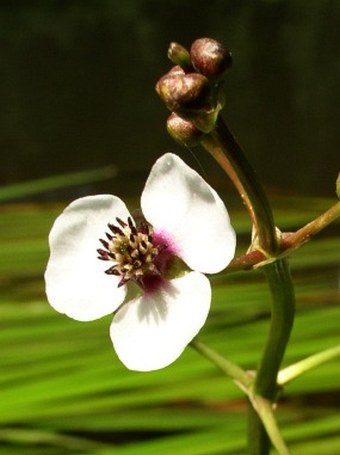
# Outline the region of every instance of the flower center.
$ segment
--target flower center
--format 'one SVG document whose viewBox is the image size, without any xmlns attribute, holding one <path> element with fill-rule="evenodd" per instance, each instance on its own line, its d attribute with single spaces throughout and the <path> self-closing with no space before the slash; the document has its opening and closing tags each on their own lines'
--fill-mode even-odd
<svg viewBox="0 0 340 455">
<path fill-rule="evenodd" d="M 152 227 L 144 221 L 137 228 L 129 216 L 126 222 L 117 217 L 116 224 L 108 224 L 111 233 L 106 233 L 107 240 L 99 239 L 104 248 L 97 249 L 99 259 L 115 263 L 104 273 L 121 277 L 118 287 L 124 285 L 131 279 L 143 289 L 156 278 L 161 278 L 170 255 L 166 253 L 167 245 L 155 243 L 152 233 Z"/>
</svg>

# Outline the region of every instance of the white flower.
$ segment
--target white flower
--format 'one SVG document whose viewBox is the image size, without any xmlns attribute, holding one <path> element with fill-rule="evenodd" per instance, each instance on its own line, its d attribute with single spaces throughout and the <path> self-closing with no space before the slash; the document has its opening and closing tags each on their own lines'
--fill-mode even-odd
<svg viewBox="0 0 340 455">
<path fill-rule="evenodd" d="M 175 155 L 166 153 L 154 164 L 141 197 L 142 220 L 133 219 L 126 206 L 118 197 L 111 195 L 99 195 L 80 198 L 71 203 L 57 219 L 50 232 L 49 239 L 51 253 L 45 275 L 47 297 L 52 308 L 78 321 L 94 320 L 109 314 L 115 313 L 110 329 L 110 336 L 117 354 L 123 363 L 132 370 L 145 371 L 154 370 L 167 366 L 178 357 L 204 324 L 209 311 L 211 299 L 211 289 L 209 281 L 203 273 L 216 273 L 224 269 L 234 256 L 236 240 L 226 208 L 217 193 L 194 171 Z M 139 291 L 131 298 L 130 291 L 132 282 Z"/>
</svg>

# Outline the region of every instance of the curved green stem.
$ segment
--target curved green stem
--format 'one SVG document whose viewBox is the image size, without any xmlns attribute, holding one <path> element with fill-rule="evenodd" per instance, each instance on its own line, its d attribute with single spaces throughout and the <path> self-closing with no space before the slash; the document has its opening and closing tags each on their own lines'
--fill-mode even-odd
<svg viewBox="0 0 340 455">
<path fill-rule="evenodd" d="M 258 370 L 254 387 L 255 393 L 274 401 L 277 391 L 277 376 L 293 324 L 295 311 L 295 296 L 287 260 L 281 259 L 264 267 L 265 272 L 272 296 L 272 306 L 271 323 L 269 333 L 261 362 Z"/>
<path fill-rule="evenodd" d="M 213 131 L 202 138 L 201 144 L 216 160 L 232 180 L 236 188 L 239 192 L 248 210 L 256 231 L 259 249 L 266 259 L 274 259 L 264 267 L 272 297 L 272 304 L 271 321 L 269 333 L 252 392 L 249 396 L 260 396 L 272 403 L 275 402 L 277 391 L 277 375 L 290 334 L 294 318 L 294 292 L 287 261 L 283 259 L 274 260 L 280 249 L 279 248 L 272 211 L 265 194 L 253 170 L 235 139 L 221 118 L 219 118 Z M 270 447 L 269 439 L 263 424 L 262 416 L 251 409 L 249 413 L 249 455 L 265 455 L 269 453 Z"/>
<path fill-rule="evenodd" d="M 231 378 L 244 390 L 248 390 L 253 382 L 253 377 L 237 365 L 223 357 L 217 352 L 213 349 L 209 347 L 196 338 L 189 343 L 193 348 L 213 363 L 227 376 Z"/>
<path fill-rule="evenodd" d="M 272 297 L 272 303 L 271 322 L 266 344 L 256 377 L 254 385 L 254 395 L 260 396 L 274 403 L 278 392 L 277 379 L 278 371 L 281 363 L 294 321 L 295 305 L 294 290 L 287 261 L 281 259 L 264 267 Z M 267 455 L 270 450 L 269 441 L 264 433 L 263 422 L 263 416 L 250 410 L 248 429 L 248 439 L 249 443 L 248 450 L 249 455 Z"/>
<path fill-rule="evenodd" d="M 257 233 L 260 247 L 264 252 L 270 256 L 276 252 L 278 247 L 273 217 L 271 209 L 263 189 L 259 182 L 255 173 L 245 156 L 241 148 L 223 120 L 219 117 L 217 121 L 216 126 L 211 133 L 205 135 L 201 141 L 202 146 L 210 153 L 228 175 L 234 184 L 245 204 L 247 208 Z"/>
</svg>

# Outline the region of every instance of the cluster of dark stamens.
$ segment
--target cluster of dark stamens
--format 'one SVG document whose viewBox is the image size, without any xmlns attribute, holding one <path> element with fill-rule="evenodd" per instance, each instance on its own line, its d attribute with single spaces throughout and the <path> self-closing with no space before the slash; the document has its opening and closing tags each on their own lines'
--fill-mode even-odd
<svg viewBox="0 0 340 455">
<path fill-rule="evenodd" d="M 113 261 L 115 264 L 105 271 L 106 274 L 122 277 L 118 285 L 119 287 L 131 280 L 135 281 L 138 285 L 143 285 L 143 277 L 147 274 L 160 274 L 155 263 L 155 259 L 165 247 L 161 245 L 156 246 L 153 244 L 152 227 L 143 221 L 137 228 L 129 216 L 126 222 L 117 217 L 116 220 L 117 224 L 107 224 L 111 233 L 105 233 L 107 240 L 99 239 L 104 248 L 97 249 L 99 259 L 107 261 Z"/>
</svg>

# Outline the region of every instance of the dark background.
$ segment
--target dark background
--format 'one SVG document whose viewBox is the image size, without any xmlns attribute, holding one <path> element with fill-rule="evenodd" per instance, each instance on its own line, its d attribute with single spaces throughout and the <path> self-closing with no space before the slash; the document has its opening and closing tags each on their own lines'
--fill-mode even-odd
<svg viewBox="0 0 340 455">
<path fill-rule="evenodd" d="M 167 112 L 153 89 L 157 79 L 171 67 L 166 55 L 169 42 L 176 41 L 188 47 L 197 37 L 210 36 L 224 43 L 233 53 L 234 63 L 226 79 L 226 104 L 223 114 L 263 181 L 270 189 L 290 193 L 333 196 L 339 165 L 340 123 L 340 2 L 336 0 L 209 0 L 160 0 L 24 1 L 15 0 L 0 2 L 0 148 L 1 152 L 0 185 L 62 173 L 115 164 L 118 170 L 117 178 L 109 184 L 112 191 L 133 192 L 140 187 L 150 167 L 157 157 L 168 151 L 176 152 L 218 185 L 222 174 L 212 160 L 199 149 L 195 149 L 193 154 L 177 145 L 167 134 L 165 127 Z M 84 188 L 85 193 L 98 188 Z"/>
</svg>

